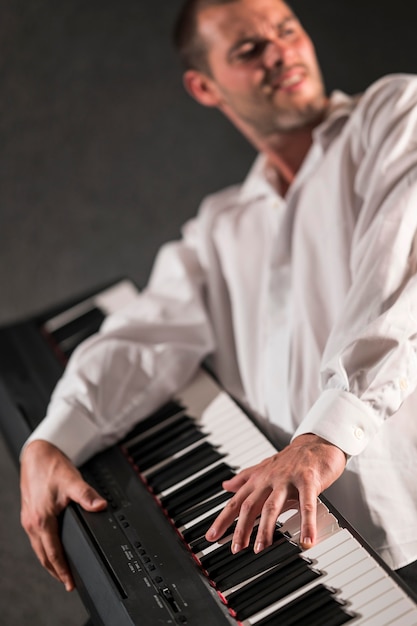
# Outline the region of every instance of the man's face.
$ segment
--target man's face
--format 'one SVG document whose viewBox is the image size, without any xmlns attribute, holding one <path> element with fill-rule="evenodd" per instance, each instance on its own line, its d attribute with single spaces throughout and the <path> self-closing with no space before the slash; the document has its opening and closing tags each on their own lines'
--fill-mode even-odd
<svg viewBox="0 0 417 626">
<path fill-rule="evenodd" d="M 263 137 L 276 133 L 288 132 L 315 124 L 322 116 L 326 106 L 326 100 L 323 82 L 312 42 L 289 7 L 280 0 L 238 0 L 230 4 L 213 6 L 202 11 L 199 16 L 199 30 L 208 50 L 207 58 L 211 73 L 211 83 L 219 98 L 218 106 L 238 127 L 243 125 Z"/>
</svg>

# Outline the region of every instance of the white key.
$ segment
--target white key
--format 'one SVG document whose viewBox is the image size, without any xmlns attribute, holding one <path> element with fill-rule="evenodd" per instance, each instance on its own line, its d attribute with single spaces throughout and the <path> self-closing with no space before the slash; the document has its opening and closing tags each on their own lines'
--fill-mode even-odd
<svg viewBox="0 0 417 626">
<path fill-rule="evenodd" d="M 304 552 L 305 556 L 311 557 L 310 551 L 314 551 L 314 557 L 317 562 L 313 564 L 316 569 L 324 572 L 323 576 L 308 584 L 267 608 L 248 619 L 248 623 L 254 624 L 271 613 L 283 607 L 290 602 L 300 597 L 313 588 L 319 585 L 326 585 L 332 587 L 331 578 L 337 574 L 352 567 L 356 563 L 365 558 L 360 549 L 358 542 L 352 539 L 350 534 L 345 530 L 341 530 L 329 539 L 311 549 Z M 321 546 L 323 554 L 320 553 Z"/>
<path fill-rule="evenodd" d="M 378 612 L 374 617 L 365 616 L 364 621 L 358 623 L 366 624 L 366 626 L 391 626 L 395 624 L 398 626 L 408 626 L 406 625 L 415 626 L 417 623 L 417 609 L 410 599 L 406 598 L 402 598 L 396 602 L 386 607 L 382 612 Z"/>
<path fill-rule="evenodd" d="M 319 584 L 323 584 L 329 587 L 333 587 L 337 590 L 336 597 L 347 602 L 346 610 L 358 614 L 358 617 L 351 622 L 352 626 L 384 626 L 392 623 L 397 625 L 402 626 L 402 615 L 407 614 L 407 621 L 411 620 L 410 611 L 414 614 L 414 624 L 417 624 L 417 609 L 408 598 L 405 593 L 348 531 L 342 530 L 329 540 L 305 552 L 305 555 L 316 559 L 316 568 L 326 572 L 322 577 L 254 616 L 248 620 L 248 624 L 254 624 L 261 619 Z M 320 555 L 320 547 L 324 553 Z"/>
<path fill-rule="evenodd" d="M 370 624 L 373 626 L 385 626 L 389 624 L 397 622 L 398 626 L 402 626 L 402 619 L 401 615 L 402 611 L 400 601 L 404 599 L 403 592 L 397 587 L 384 591 L 380 595 L 378 587 L 375 591 L 376 595 L 375 599 L 371 600 L 360 608 L 361 619 L 355 622 L 355 626 L 360 624 L 364 626 Z M 392 616 L 396 603 L 398 608 L 397 616 Z M 417 609 L 415 606 L 414 614 L 415 624 L 417 624 Z M 388 612 L 389 617 L 386 619 L 383 615 Z M 392 583 L 391 579 L 388 580 Z"/>
</svg>

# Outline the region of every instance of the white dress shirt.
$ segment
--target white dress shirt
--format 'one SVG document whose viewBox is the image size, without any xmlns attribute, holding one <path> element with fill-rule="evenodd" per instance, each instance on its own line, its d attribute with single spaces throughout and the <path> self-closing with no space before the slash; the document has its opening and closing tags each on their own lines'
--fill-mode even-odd
<svg viewBox="0 0 417 626">
<path fill-rule="evenodd" d="M 31 437 L 50 440 L 78 464 L 124 435 L 136 422 L 154 410 L 189 380 L 203 358 L 209 356 L 224 386 L 270 424 L 279 444 L 295 435 L 312 431 L 338 446 L 351 457 L 344 474 L 327 493 L 336 506 L 394 569 L 417 560 L 417 358 L 417 252 L 414 245 L 417 226 L 417 77 L 393 76 L 378 81 L 359 100 L 337 93 L 332 96 L 329 117 L 315 131 L 313 145 L 285 199 L 275 192 L 263 155 L 258 158 L 245 182 L 205 198 L 197 217 L 185 225 L 182 239 L 161 248 L 147 288 L 126 308 L 107 319 L 98 335 L 87 341 L 75 353 L 53 395 L 46 418 Z"/>
</svg>

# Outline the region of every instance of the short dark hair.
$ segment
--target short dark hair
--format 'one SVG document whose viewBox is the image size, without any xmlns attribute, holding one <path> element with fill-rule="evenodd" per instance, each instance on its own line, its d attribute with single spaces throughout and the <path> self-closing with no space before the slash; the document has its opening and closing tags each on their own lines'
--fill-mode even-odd
<svg viewBox="0 0 417 626">
<path fill-rule="evenodd" d="M 186 0 L 179 14 L 174 28 L 173 39 L 181 61 L 185 69 L 193 69 L 210 74 L 210 69 L 207 58 L 207 49 L 203 40 L 198 31 L 198 14 L 203 10 L 212 6 L 228 4 L 239 0 Z"/>
</svg>

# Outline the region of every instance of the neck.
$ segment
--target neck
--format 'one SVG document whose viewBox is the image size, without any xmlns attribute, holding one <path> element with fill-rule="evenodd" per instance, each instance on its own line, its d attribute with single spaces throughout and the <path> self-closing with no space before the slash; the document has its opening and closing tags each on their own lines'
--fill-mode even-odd
<svg viewBox="0 0 417 626">
<path fill-rule="evenodd" d="M 267 156 L 270 167 L 276 171 L 279 181 L 280 192 L 285 195 L 288 189 L 294 180 L 312 144 L 312 128 L 304 128 L 299 130 L 284 134 L 277 135 L 257 142 L 257 148 Z"/>
<path fill-rule="evenodd" d="M 266 136 L 260 135 L 253 126 L 246 123 L 240 118 L 237 117 L 231 109 L 223 104 L 220 108 L 225 115 L 226 115 L 257 150 L 267 156 L 271 168 L 275 170 L 279 181 L 278 187 L 281 194 L 285 195 L 288 189 L 294 180 L 312 144 L 312 136 L 314 128 L 321 122 L 325 114 L 325 109 L 313 122 L 297 129 L 285 132 L 276 132 Z"/>
</svg>

